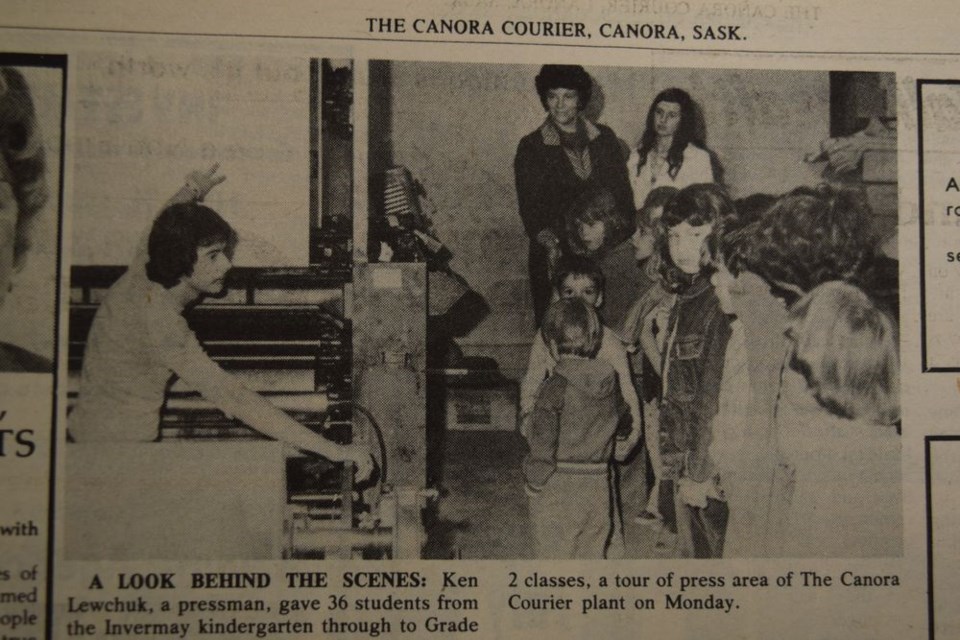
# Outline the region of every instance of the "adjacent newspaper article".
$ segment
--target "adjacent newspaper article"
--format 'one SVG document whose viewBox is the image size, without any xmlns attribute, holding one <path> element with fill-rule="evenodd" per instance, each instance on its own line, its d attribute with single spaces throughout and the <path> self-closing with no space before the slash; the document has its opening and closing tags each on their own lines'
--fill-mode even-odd
<svg viewBox="0 0 960 640">
<path fill-rule="evenodd" d="M 957 612 L 960 365 L 960 21 L 949 2 L 820 4 L 807 0 L 466 0 L 245 3 L 10 2 L 0 2 L 0 639 L 81 638 L 960 638 Z"/>
</svg>

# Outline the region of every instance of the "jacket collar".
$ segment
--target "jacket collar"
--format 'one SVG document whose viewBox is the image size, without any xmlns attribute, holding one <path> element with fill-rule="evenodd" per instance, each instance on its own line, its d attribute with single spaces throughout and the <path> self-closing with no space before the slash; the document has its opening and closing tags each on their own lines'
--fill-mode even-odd
<svg viewBox="0 0 960 640">
<path fill-rule="evenodd" d="M 712 285 L 711 278 L 700 272 L 694 279 L 690 286 L 685 290 L 678 294 L 680 298 L 687 299 L 691 299 L 699 296 L 709 289 L 712 289 Z"/>
<path fill-rule="evenodd" d="M 539 129 L 543 140 L 544 144 L 548 146 L 560 146 L 560 138 L 559 133 L 556 127 L 548 116 Z M 579 116 L 580 120 L 584 123 L 588 138 L 591 142 L 597 138 L 600 134 L 600 129 L 588 119 Z"/>
</svg>

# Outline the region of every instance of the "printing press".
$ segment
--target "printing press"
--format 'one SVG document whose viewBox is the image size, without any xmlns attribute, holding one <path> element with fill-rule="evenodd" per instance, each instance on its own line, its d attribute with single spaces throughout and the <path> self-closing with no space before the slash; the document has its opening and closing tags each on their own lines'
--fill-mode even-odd
<svg viewBox="0 0 960 640">
<path fill-rule="evenodd" d="M 426 487 L 426 266 L 422 263 L 353 264 L 346 258 L 304 268 L 235 268 L 229 274 L 224 296 L 206 301 L 184 314 L 209 356 L 304 425 L 338 442 L 367 442 L 379 466 L 377 474 L 367 483 L 355 487 L 352 468 L 298 452 L 264 438 L 218 410 L 200 396 L 177 383 L 167 392 L 158 443 L 69 444 L 67 457 L 67 556 L 79 559 L 418 558 L 425 542 L 421 511 L 432 494 Z M 70 397 L 76 399 L 85 342 L 100 299 L 125 268 L 96 266 L 72 269 L 69 344 Z"/>
</svg>

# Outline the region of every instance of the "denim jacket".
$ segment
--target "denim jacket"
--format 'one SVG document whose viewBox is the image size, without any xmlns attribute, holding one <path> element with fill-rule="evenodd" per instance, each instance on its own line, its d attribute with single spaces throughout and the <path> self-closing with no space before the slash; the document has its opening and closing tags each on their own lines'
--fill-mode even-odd
<svg viewBox="0 0 960 640">
<path fill-rule="evenodd" d="M 731 332 L 731 318 L 724 313 L 708 276 L 700 275 L 687 290 L 678 294 L 668 325 L 668 341 L 663 364 L 664 377 L 660 421 L 661 450 L 667 478 L 686 476 L 697 482 L 707 481 L 715 472 L 707 450 L 712 440 L 712 422 L 718 412 L 725 355 Z"/>
</svg>

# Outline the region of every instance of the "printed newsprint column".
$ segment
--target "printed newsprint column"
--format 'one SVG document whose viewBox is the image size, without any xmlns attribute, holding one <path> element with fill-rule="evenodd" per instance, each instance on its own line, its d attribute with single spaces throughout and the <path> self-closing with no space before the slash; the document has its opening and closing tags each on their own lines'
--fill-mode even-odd
<svg viewBox="0 0 960 640">
<path fill-rule="evenodd" d="M 50 501 L 51 467 L 56 441 L 53 425 L 56 397 L 54 366 L 58 349 L 56 319 L 61 218 L 62 150 L 67 59 L 61 55 L 0 54 L 0 485 L 2 493 L 0 515 L 0 637 L 41 637 L 48 631 L 48 580 L 50 575 L 51 525 Z"/>
<path fill-rule="evenodd" d="M 925 368 L 956 370 L 959 362 L 955 348 L 956 320 L 952 310 L 956 307 L 956 270 L 951 267 L 960 257 L 954 249 L 956 242 L 955 206 L 950 198 L 960 186 L 955 175 L 960 162 L 956 129 L 956 102 L 960 97 L 960 84 L 954 81 L 920 80 L 917 85 L 920 122 L 920 169 L 922 178 L 923 254 L 924 263 L 923 320 L 926 334 L 924 342 Z"/>
<path fill-rule="evenodd" d="M 956 220 L 960 220 L 960 19 L 951 3 L 680 0 L 430 0 L 402 3 L 289 0 L 266 7 L 228 3 L 0 2 L 0 638 L 637 638 L 952 638 L 960 636 L 955 600 L 954 486 L 960 477 L 956 417 L 960 399 Z"/>
</svg>

